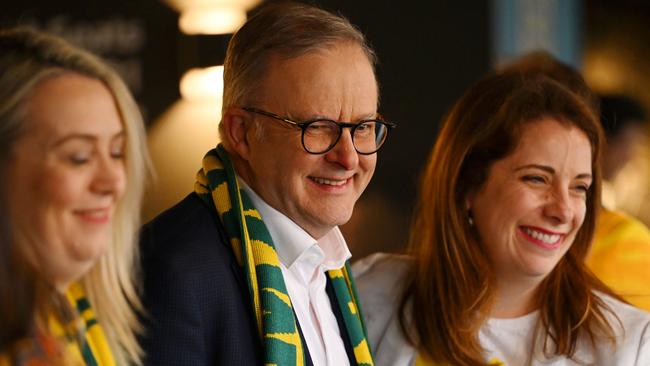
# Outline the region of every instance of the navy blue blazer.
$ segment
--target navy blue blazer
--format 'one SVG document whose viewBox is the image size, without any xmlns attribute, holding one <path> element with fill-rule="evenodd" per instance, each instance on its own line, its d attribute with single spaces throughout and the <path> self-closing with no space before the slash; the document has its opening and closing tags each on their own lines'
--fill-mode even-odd
<svg viewBox="0 0 650 366">
<path fill-rule="evenodd" d="M 143 302 L 147 315 L 143 320 L 147 332 L 140 340 L 146 354 L 145 365 L 195 366 L 210 365 L 247 366 L 263 364 L 263 352 L 243 272 L 235 257 L 216 212 L 210 209 L 194 192 L 179 203 L 161 214 L 142 228 L 140 242 L 143 270 Z M 356 366 L 353 350 L 339 308 L 333 300 L 334 294 L 329 283 L 327 288 L 351 364 Z M 307 349 L 307 364 L 311 365 L 309 354 Z"/>
</svg>

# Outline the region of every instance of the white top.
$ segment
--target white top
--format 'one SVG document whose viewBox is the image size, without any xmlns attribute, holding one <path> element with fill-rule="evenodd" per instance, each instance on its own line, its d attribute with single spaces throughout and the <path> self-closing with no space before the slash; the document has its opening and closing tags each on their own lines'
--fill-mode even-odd
<svg viewBox="0 0 650 366">
<path fill-rule="evenodd" d="M 535 335 L 539 318 L 539 312 L 533 312 L 521 317 L 509 319 L 489 319 L 479 332 L 479 339 L 486 352 L 486 361 L 498 360 L 509 366 L 566 366 L 570 365 L 635 366 L 650 366 L 650 313 L 641 310 L 604 295 L 600 296 L 616 314 L 623 325 L 622 330 L 615 320 L 609 319 L 616 331 L 616 348 L 604 340 L 594 349 L 586 338 L 578 340 L 577 350 L 573 360 L 562 357 L 545 358 L 541 349 L 544 338 Z M 406 342 L 399 326 L 398 309 L 404 277 L 410 265 L 409 257 L 383 254 L 375 254 L 358 262 L 353 266 L 360 302 L 365 315 L 369 341 L 377 366 L 391 366 L 414 365 L 417 354 L 416 350 Z"/>
<path fill-rule="evenodd" d="M 290 219 L 269 205 L 239 178 L 240 184 L 249 196 L 262 218 L 273 240 L 280 262 L 285 284 L 309 351 L 314 366 L 348 366 L 349 362 L 341 334 L 326 291 L 326 271 L 343 267 L 351 255 L 346 243 L 338 227 L 334 228 L 317 241 Z"/>
</svg>

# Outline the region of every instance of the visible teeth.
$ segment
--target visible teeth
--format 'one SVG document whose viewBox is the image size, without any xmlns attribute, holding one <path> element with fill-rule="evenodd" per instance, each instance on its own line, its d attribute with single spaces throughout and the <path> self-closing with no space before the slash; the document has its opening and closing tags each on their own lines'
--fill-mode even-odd
<svg viewBox="0 0 650 366">
<path fill-rule="evenodd" d="M 347 180 L 332 180 L 321 178 L 314 177 L 313 180 L 320 184 L 330 185 L 335 186 L 340 186 L 345 184 Z"/>
<path fill-rule="evenodd" d="M 560 234 L 547 234 L 533 230 L 529 228 L 524 228 L 525 232 L 529 235 L 536 239 L 544 242 L 548 244 L 553 244 L 557 242 L 560 238 Z"/>
</svg>

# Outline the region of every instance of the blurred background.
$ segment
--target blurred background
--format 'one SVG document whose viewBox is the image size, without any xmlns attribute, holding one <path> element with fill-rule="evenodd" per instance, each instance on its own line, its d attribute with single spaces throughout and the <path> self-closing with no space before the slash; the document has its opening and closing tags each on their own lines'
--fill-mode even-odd
<svg viewBox="0 0 650 366">
<path fill-rule="evenodd" d="M 379 56 L 377 74 L 381 89 L 380 111 L 386 119 L 399 124 L 380 153 L 376 173 L 366 192 L 358 203 L 352 220 L 342 228 L 357 259 L 376 251 L 400 252 L 406 243 L 419 173 L 436 138 L 439 122 L 453 102 L 472 83 L 501 63 L 531 50 L 544 49 L 582 71 L 587 81 L 596 92 L 625 94 L 638 100 L 646 111 L 650 109 L 650 2 L 625 0 L 523 0 L 455 1 L 322 0 L 308 2 L 345 15 L 364 32 Z M 156 171 L 156 179 L 149 187 L 143 215 L 148 220 L 189 193 L 204 153 L 218 143 L 217 131 L 221 105 L 221 67 L 230 35 L 266 0 L 92 0 L 23 0 L 3 2 L 0 25 L 28 24 L 57 34 L 100 55 L 113 64 L 127 81 L 140 104 L 148 128 L 148 141 Z M 610 184 L 609 207 L 624 210 L 650 225 L 650 150 L 643 133 L 636 141 L 631 160 Z"/>
</svg>

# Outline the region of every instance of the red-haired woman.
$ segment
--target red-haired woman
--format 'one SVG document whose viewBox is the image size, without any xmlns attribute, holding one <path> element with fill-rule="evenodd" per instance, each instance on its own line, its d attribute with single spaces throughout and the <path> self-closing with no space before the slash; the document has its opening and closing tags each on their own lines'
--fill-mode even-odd
<svg viewBox="0 0 650 366">
<path fill-rule="evenodd" d="M 603 136 L 598 120 L 589 101 L 559 82 L 542 74 L 509 72 L 489 76 L 472 86 L 455 105 L 447 116 L 422 176 L 421 190 L 410 237 L 411 258 L 377 255 L 356 264 L 357 282 L 377 365 L 650 365 L 650 315 L 624 303 L 588 271 L 584 263 L 592 239 L 597 211 L 600 206 L 600 174 L 598 160 Z"/>
</svg>

